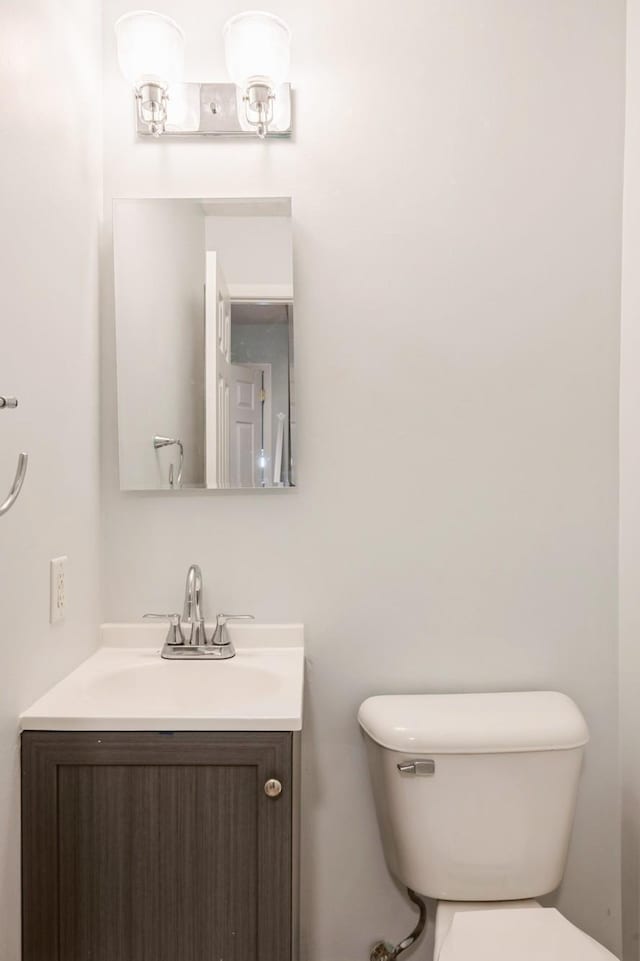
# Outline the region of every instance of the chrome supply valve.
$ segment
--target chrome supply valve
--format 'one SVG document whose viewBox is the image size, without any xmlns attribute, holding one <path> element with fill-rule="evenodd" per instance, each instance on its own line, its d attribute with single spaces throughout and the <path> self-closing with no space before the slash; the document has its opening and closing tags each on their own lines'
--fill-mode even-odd
<svg viewBox="0 0 640 961">
<path fill-rule="evenodd" d="M 427 917 L 426 903 L 416 893 L 407 887 L 408 898 L 419 908 L 419 918 L 412 932 L 396 945 L 386 941 L 380 941 L 373 945 L 369 957 L 371 961 L 395 961 L 401 954 L 414 945 L 424 931 Z"/>
</svg>

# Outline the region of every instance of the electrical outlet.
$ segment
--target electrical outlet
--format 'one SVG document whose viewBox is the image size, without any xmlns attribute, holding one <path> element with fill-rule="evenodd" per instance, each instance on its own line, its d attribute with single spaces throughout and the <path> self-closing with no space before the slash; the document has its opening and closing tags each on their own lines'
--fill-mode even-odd
<svg viewBox="0 0 640 961">
<path fill-rule="evenodd" d="M 53 624 L 64 620 L 66 607 L 66 567 L 68 559 L 65 555 L 51 560 L 50 565 L 50 623 Z"/>
</svg>

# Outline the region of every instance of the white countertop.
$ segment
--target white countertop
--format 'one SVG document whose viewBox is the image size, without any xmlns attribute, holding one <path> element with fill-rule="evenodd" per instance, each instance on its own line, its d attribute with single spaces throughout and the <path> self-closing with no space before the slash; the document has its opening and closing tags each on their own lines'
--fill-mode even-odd
<svg viewBox="0 0 640 961">
<path fill-rule="evenodd" d="M 95 731 L 296 731 L 302 728 L 304 662 L 304 631 L 302 625 L 229 624 L 228 630 L 237 652 L 233 659 L 203 662 L 199 660 L 174 661 L 161 659 L 160 653 L 167 631 L 166 625 L 130 624 L 109 624 L 101 627 L 101 647 L 75 670 L 52 688 L 20 716 L 20 730 Z"/>
</svg>

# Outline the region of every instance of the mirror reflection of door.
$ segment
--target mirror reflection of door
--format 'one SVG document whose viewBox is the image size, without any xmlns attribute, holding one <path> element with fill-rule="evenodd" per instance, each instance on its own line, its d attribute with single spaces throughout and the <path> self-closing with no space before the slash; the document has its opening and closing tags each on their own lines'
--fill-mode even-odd
<svg viewBox="0 0 640 961">
<path fill-rule="evenodd" d="M 237 445 L 244 465 L 251 456 L 253 461 L 252 481 L 247 472 L 238 475 L 238 486 L 289 486 L 292 482 L 290 463 L 290 368 L 292 363 L 290 329 L 292 305 L 285 301 L 243 301 L 231 302 L 231 363 L 260 372 L 253 375 L 254 388 L 250 395 L 247 387 L 243 388 L 247 406 L 253 404 L 252 430 L 241 419 L 246 407 L 238 410 L 239 419 L 238 434 L 244 431 L 244 442 Z M 247 371 L 241 380 L 249 380 Z M 247 448 L 252 443 L 251 454 Z"/>
<path fill-rule="evenodd" d="M 206 438 L 207 486 L 211 488 L 245 488 L 287 486 L 290 482 L 290 426 L 289 407 L 291 359 L 289 330 L 291 305 L 285 302 L 253 301 L 231 303 L 220 255 L 208 250 L 206 268 Z"/>
<path fill-rule="evenodd" d="M 231 375 L 230 410 L 230 456 L 231 486 L 240 488 L 265 486 L 265 407 L 268 395 L 265 386 L 264 367 L 231 363 L 230 367 Z"/>
</svg>

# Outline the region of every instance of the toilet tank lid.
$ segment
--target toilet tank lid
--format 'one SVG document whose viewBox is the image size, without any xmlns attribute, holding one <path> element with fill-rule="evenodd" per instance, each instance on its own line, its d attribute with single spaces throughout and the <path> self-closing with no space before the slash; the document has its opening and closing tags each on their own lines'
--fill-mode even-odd
<svg viewBox="0 0 640 961">
<path fill-rule="evenodd" d="M 502 753 L 571 749 L 583 746 L 589 738 L 587 725 L 579 709 L 568 696 L 558 692 L 535 691 L 501 693 L 384 695 L 367 698 L 359 708 L 358 719 L 364 731 L 379 745 L 392 750 L 409 753 L 449 754 Z"/>
</svg>

